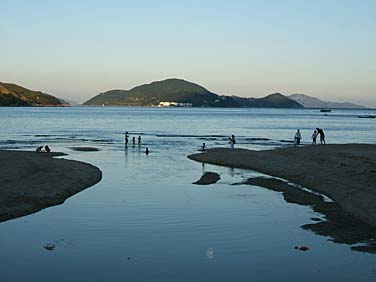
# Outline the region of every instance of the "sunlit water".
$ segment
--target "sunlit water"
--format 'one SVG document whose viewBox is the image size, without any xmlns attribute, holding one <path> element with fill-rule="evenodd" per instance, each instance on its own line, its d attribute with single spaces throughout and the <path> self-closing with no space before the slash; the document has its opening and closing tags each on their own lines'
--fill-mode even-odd
<svg viewBox="0 0 376 282">
<path fill-rule="evenodd" d="M 296 129 L 302 129 L 303 142 L 309 143 L 313 128 L 320 127 L 325 130 L 328 143 L 376 143 L 376 120 L 357 118 L 364 111 L 336 110 L 326 116 L 316 110 L 230 109 L 94 108 L 0 108 L 0 148 L 34 150 L 36 146 L 48 144 L 55 151 L 61 151 L 69 154 L 66 158 L 92 163 L 102 170 L 103 178 L 101 182 L 68 199 L 63 205 L 49 208 L 35 214 L 0 223 L 0 281 L 372 281 L 376 280 L 376 256 L 352 251 L 349 246 L 336 244 L 326 238 L 301 229 L 301 225 L 311 222 L 310 217 L 322 217 L 303 206 L 286 203 L 280 194 L 263 188 L 246 185 L 231 185 L 258 173 L 254 172 L 200 164 L 186 159 L 187 155 L 196 152 L 204 141 L 208 147 L 227 146 L 228 136 L 234 133 L 238 140 L 238 147 L 265 149 L 281 146 L 289 146 Z M 201 186 L 190 184 L 201 176 L 204 170 L 220 173 L 221 179 L 217 184 Z M 142 145 L 124 147 L 124 131 L 129 131 L 131 136 L 142 135 Z M 69 149 L 76 146 L 97 147 L 99 152 L 77 152 Z M 308 245 L 311 249 L 304 253 L 293 248 L 297 245 Z M 43 247 L 49 243 L 57 246 L 52 252 Z M 143 153 L 146 147 L 152 152 L 148 157 Z"/>
</svg>

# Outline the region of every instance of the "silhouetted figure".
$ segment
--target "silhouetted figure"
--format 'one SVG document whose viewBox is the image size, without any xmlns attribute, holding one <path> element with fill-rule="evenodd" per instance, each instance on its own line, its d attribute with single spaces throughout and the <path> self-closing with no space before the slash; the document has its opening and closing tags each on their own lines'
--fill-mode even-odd
<svg viewBox="0 0 376 282">
<path fill-rule="evenodd" d="M 147 149 L 146 147 L 145 153 L 147 156 L 150 152 L 148 148 Z"/>
<path fill-rule="evenodd" d="M 202 145 L 202 152 L 206 152 L 206 145 L 204 142 Z"/>
<path fill-rule="evenodd" d="M 136 141 L 135 142 L 135 137 L 133 135 L 132 140 L 132 144 L 135 145 Z"/>
<path fill-rule="evenodd" d="M 318 133 L 316 129 L 315 129 L 311 137 L 312 139 L 312 144 L 314 144 L 315 146 L 317 137 Z"/>
<path fill-rule="evenodd" d="M 230 145 L 233 150 L 236 143 L 236 140 L 234 135 L 231 135 L 230 140 Z"/>
<path fill-rule="evenodd" d="M 295 136 L 294 144 L 295 146 L 299 146 L 300 145 L 301 135 L 300 129 L 297 129 L 297 133 L 296 131 Z"/>
<path fill-rule="evenodd" d="M 138 145 L 141 145 L 141 136 L 138 136 Z"/>
<path fill-rule="evenodd" d="M 325 135 L 322 129 L 318 128 L 316 128 L 317 131 L 320 137 L 320 143 L 322 144 L 326 144 L 325 139 Z"/>
<path fill-rule="evenodd" d="M 128 145 L 128 137 L 129 139 L 128 131 L 126 131 L 125 134 L 125 145 Z"/>
<path fill-rule="evenodd" d="M 46 145 L 45 148 L 45 152 L 50 153 L 51 151 L 48 145 Z"/>
<path fill-rule="evenodd" d="M 43 148 L 43 146 L 38 146 L 36 149 L 37 154 L 38 153 L 42 152 Z"/>
</svg>

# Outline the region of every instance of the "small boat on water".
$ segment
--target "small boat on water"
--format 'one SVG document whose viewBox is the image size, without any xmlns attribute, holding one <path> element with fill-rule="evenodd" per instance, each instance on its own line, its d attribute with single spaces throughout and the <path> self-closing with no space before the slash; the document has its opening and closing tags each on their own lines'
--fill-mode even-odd
<svg viewBox="0 0 376 282">
<path fill-rule="evenodd" d="M 376 115 L 372 115 L 369 114 L 365 115 L 358 115 L 359 118 L 376 118 Z"/>
<path fill-rule="evenodd" d="M 322 108 L 321 107 L 320 112 L 331 112 L 331 109 L 329 108 Z"/>
</svg>

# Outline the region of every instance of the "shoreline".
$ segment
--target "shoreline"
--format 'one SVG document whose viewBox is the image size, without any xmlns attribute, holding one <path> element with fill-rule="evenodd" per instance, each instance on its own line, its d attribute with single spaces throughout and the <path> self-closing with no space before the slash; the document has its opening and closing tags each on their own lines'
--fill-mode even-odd
<svg viewBox="0 0 376 282">
<path fill-rule="evenodd" d="M 336 202 L 344 211 L 375 228 L 376 225 L 376 144 L 346 144 L 336 145 L 312 145 L 295 148 L 279 148 L 271 150 L 257 151 L 242 149 L 216 148 L 207 150 L 207 152 L 188 155 L 189 159 L 200 162 L 223 166 L 254 170 L 269 175 L 285 179 L 327 196 Z"/>
<path fill-rule="evenodd" d="M 38 153 L 30 151 L 16 151 L 0 150 L 0 191 L 1 195 L 0 200 L 0 222 L 5 221 L 37 212 L 48 207 L 62 204 L 66 199 L 79 192 L 99 182 L 102 178 L 102 172 L 96 167 L 90 164 L 78 161 L 63 159 L 57 159 L 52 157 L 67 155 L 63 153 Z"/>
</svg>

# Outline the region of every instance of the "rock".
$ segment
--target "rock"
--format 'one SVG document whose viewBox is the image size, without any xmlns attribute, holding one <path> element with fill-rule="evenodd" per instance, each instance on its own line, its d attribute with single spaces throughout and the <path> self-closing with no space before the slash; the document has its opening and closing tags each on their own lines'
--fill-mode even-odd
<svg viewBox="0 0 376 282">
<path fill-rule="evenodd" d="M 54 245 L 56 244 L 52 244 L 50 243 L 44 246 L 45 249 L 50 251 L 54 250 L 56 246 Z"/>
<path fill-rule="evenodd" d="M 195 182 L 191 183 L 193 184 L 200 185 L 207 185 L 216 183 L 220 178 L 220 175 L 218 173 L 210 172 L 205 172 L 201 177 L 200 179 Z"/>
</svg>

